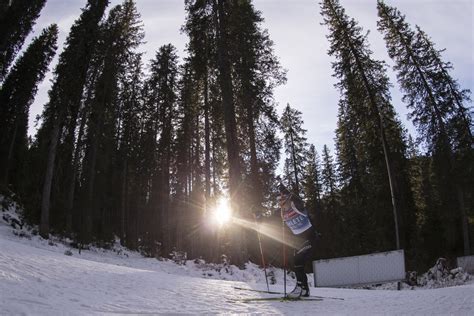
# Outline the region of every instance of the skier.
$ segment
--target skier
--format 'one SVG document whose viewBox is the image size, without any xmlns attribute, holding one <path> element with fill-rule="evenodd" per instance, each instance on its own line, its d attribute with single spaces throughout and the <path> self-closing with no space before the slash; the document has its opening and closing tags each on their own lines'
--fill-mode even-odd
<svg viewBox="0 0 474 316">
<path fill-rule="evenodd" d="M 297 283 L 295 287 L 286 297 L 294 299 L 296 298 L 309 296 L 309 290 L 307 276 L 304 270 L 305 265 L 308 260 L 311 259 L 312 243 L 316 232 L 312 224 L 307 211 L 302 200 L 298 196 L 291 193 L 288 190 L 283 184 L 280 184 L 278 188 L 280 193 L 279 200 L 279 204 L 281 208 L 281 213 L 282 219 L 292 232 L 297 237 L 300 242 L 299 246 L 294 250 L 294 270 L 296 275 Z"/>
</svg>

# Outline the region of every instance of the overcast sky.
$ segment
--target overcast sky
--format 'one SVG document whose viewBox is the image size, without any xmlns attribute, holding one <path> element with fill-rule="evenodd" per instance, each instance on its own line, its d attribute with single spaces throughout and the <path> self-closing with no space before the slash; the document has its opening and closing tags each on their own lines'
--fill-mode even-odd
<svg viewBox="0 0 474 316">
<path fill-rule="evenodd" d="M 324 143 L 333 148 L 337 116 L 338 93 L 333 86 L 335 81 L 331 67 L 332 58 L 327 55 L 329 44 L 326 38 L 327 28 L 321 24 L 322 20 L 317 0 L 253 0 L 255 8 L 261 11 L 265 19 L 263 27 L 268 29 L 275 46 L 275 52 L 284 68 L 288 70 L 288 81 L 286 85 L 276 89 L 275 98 L 279 105 L 279 112 L 288 103 L 302 112 L 309 142 L 314 144 L 320 153 Z M 474 0 L 385 0 L 388 5 L 396 6 L 406 16 L 406 20 L 412 25 L 418 24 L 432 39 L 439 49 L 447 48 L 442 57 L 454 65 L 453 77 L 457 79 L 463 88 L 474 90 L 473 76 L 474 72 L 474 35 L 473 30 Z M 186 36 L 180 33 L 180 28 L 185 19 L 184 0 L 136 0 L 138 8 L 144 22 L 146 43 L 139 50 L 145 52 L 145 61 L 150 60 L 161 45 L 171 43 L 176 46 L 181 57 L 185 55 Z M 385 60 L 390 67 L 392 63 L 387 54 L 382 36 L 376 29 L 377 14 L 376 9 L 376 0 L 340 0 L 348 15 L 356 19 L 365 31 L 370 30 L 369 41 L 375 58 Z M 34 28 L 34 35 L 40 34 L 42 28 L 52 23 L 58 23 L 60 30 L 59 43 L 63 43 L 73 22 L 80 14 L 87 0 L 48 0 Z M 35 134 L 34 118 L 42 112 L 43 105 L 47 102 L 47 92 L 50 86 L 50 72 L 39 88 L 36 99 L 30 110 L 30 134 Z M 415 131 L 406 118 L 407 111 L 401 100 L 394 74 L 389 70 L 389 75 L 394 86 L 392 90 L 393 103 L 402 121 L 411 133 Z M 122 1 L 112 0 L 110 7 Z M 51 68 L 58 61 L 56 57 Z"/>
</svg>

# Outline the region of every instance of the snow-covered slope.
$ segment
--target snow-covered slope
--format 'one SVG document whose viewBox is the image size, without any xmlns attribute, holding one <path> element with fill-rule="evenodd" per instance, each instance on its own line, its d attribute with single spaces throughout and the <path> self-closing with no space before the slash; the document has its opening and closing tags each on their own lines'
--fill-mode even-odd
<svg viewBox="0 0 474 316">
<path fill-rule="evenodd" d="M 268 294 L 234 290 L 234 286 L 261 289 L 266 289 L 263 276 L 259 279 L 254 272 L 255 267 L 249 267 L 249 271 L 234 271 L 229 275 L 234 281 L 203 278 L 212 271 L 203 272 L 202 267 L 189 263 L 182 267 L 171 262 L 142 258 L 138 254 L 97 250 L 84 251 L 80 254 L 73 250 L 71 255 L 65 255 L 67 247 L 61 244 L 51 245 L 38 237 L 21 238 L 12 234 L 12 229 L 0 219 L 0 315 L 54 315 L 63 314 L 82 315 L 105 314 L 199 314 L 234 313 L 302 315 L 327 314 L 348 314 L 352 315 L 397 314 L 474 315 L 474 284 L 438 289 L 413 291 L 364 290 L 313 288 L 311 295 L 345 298 L 343 300 L 325 299 L 321 301 L 291 302 L 260 302 L 246 303 L 234 301 L 242 298 L 267 297 Z M 282 291 L 281 286 L 273 285 L 271 290 Z"/>
</svg>

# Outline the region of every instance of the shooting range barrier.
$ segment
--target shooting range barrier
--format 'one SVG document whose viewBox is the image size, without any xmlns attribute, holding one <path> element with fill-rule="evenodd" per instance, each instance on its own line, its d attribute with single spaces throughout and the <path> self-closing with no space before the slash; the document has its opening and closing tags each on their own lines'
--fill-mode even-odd
<svg viewBox="0 0 474 316">
<path fill-rule="evenodd" d="M 474 274 L 474 256 L 465 256 L 463 257 L 458 257 L 457 260 L 457 265 L 458 267 L 462 267 L 464 271 L 470 273 L 470 274 Z"/>
<path fill-rule="evenodd" d="M 406 277 L 404 251 L 402 250 L 391 251 L 358 256 L 319 260 L 313 261 L 314 282 L 316 287 L 338 287 L 354 285 L 363 285 L 383 283 L 404 280 Z"/>
</svg>

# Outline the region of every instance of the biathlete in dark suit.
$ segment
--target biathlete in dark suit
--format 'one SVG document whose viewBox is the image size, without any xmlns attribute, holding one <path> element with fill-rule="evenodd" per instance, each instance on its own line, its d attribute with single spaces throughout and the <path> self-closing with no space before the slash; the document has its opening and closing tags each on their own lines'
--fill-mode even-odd
<svg viewBox="0 0 474 316">
<path fill-rule="evenodd" d="M 296 275 L 297 283 L 294 289 L 287 296 L 290 298 L 298 298 L 302 296 L 306 297 L 309 296 L 309 290 L 307 276 L 304 270 L 306 262 L 311 259 L 312 248 L 315 231 L 303 201 L 296 195 L 289 192 L 284 185 L 280 184 L 279 189 L 280 194 L 279 199 L 279 203 L 281 210 L 282 219 L 294 235 L 297 236 L 300 243 L 295 250 L 294 255 L 294 270 Z"/>
</svg>

